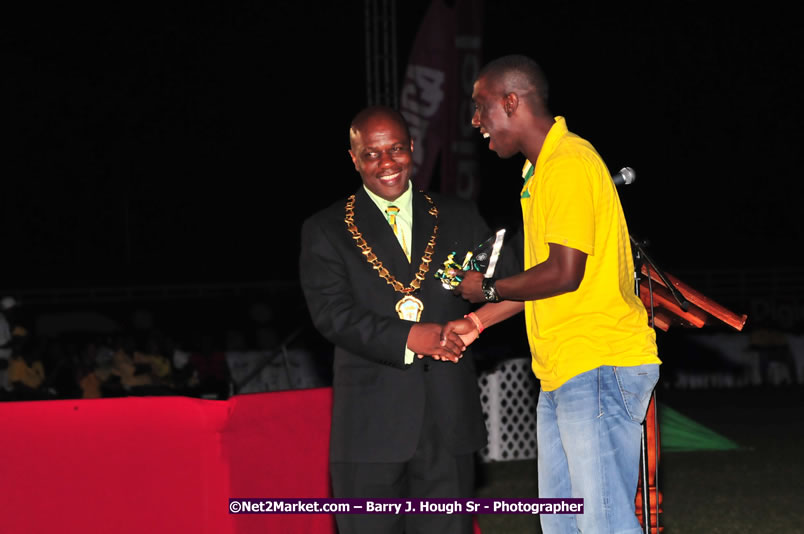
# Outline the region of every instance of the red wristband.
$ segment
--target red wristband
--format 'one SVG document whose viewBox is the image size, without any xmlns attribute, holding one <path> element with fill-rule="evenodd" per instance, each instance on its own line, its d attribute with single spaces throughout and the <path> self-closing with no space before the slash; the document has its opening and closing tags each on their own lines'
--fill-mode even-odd
<svg viewBox="0 0 804 534">
<path fill-rule="evenodd" d="M 464 316 L 464 318 L 469 318 L 475 325 L 478 331 L 478 334 L 483 333 L 481 332 L 485 329 L 482 323 L 479 318 L 478 318 L 474 312 L 470 312 L 470 313 Z"/>
</svg>

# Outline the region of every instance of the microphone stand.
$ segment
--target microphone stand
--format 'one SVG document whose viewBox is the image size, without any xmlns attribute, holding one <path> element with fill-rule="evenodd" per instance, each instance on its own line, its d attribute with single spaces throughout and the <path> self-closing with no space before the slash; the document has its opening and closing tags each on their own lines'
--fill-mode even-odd
<svg viewBox="0 0 804 534">
<path fill-rule="evenodd" d="M 632 235 L 629 235 L 631 243 L 636 250 L 634 254 L 636 272 L 634 277 L 638 283 L 641 272 L 642 259 L 649 265 L 648 269 L 652 269 L 659 277 L 663 282 L 683 311 L 688 311 L 690 303 L 683 295 L 668 279 L 662 270 L 656 264 L 645 251 L 646 242 L 641 242 Z M 636 294 L 639 295 L 639 286 L 637 282 L 636 289 Z M 650 277 L 648 277 L 649 282 L 650 284 Z"/>
<path fill-rule="evenodd" d="M 649 480 L 649 458 L 648 421 L 647 416 L 642 425 L 641 442 L 642 521 L 643 533 L 651 534 L 652 528 L 650 519 L 652 511 L 656 518 L 656 533 L 660 532 L 659 517 L 659 476 L 658 469 L 659 449 L 658 420 L 655 388 L 651 396 L 651 402 L 654 408 L 653 426 L 654 444 L 653 454 L 655 459 L 654 478 L 656 491 L 655 510 L 651 511 Z M 650 326 L 654 327 L 653 314 L 653 305 L 650 269 L 654 271 L 664 283 L 678 304 L 684 311 L 688 310 L 690 304 L 680 291 L 670 282 L 662 271 L 645 251 L 646 242 L 642 242 L 629 235 L 633 248 L 635 274 L 635 293 L 640 297 L 640 282 L 642 274 L 642 264 L 648 264 L 648 273 L 647 277 L 651 300 L 650 309 Z"/>
</svg>

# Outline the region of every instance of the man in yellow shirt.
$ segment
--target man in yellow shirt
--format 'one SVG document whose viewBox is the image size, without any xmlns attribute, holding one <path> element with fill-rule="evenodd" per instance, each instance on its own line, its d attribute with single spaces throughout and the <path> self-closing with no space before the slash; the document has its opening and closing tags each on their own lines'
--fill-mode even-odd
<svg viewBox="0 0 804 534">
<path fill-rule="evenodd" d="M 552 117 L 547 107 L 547 83 L 538 64 L 524 56 L 505 56 L 483 67 L 474 85 L 473 98 L 476 108 L 471 122 L 489 142 L 489 147 L 504 159 L 522 153 L 527 159 L 523 171 L 524 184 L 520 195 L 523 214 L 525 272 L 501 280 L 486 279 L 479 273 L 468 273 L 456 291 L 471 302 L 490 302 L 472 315 L 444 326 L 443 334 L 460 333 L 470 343 L 483 329 L 524 310 L 533 371 L 541 383 L 537 413 L 539 493 L 542 498 L 565 497 L 584 498 L 584 514 L 540 516 L 545 534 L 577 532 L 593 533 L 639 533 L 635 510 L 642 421 L 659 374 L 655 333 L 649 325 L 646 310 L 634 293 L 633 278 L 634 268 L 626 222 L 613 181 L 601 157 L 587 141 L 568 131 L 564 117 Z"/>
</svg>

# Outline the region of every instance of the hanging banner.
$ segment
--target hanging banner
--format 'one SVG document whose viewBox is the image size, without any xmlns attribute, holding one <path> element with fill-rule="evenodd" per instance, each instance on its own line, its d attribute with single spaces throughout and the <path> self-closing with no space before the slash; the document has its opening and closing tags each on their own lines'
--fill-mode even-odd
<svg viewBox="0 0 804 534">
<path fill-rule="evenodd" d="M 479 191 L 479 182 L 477 158 L 478 134 L 470 125 L 473 108 L 471 97 L 473 83 L 481 64 L 482 42 L 482 0 L 456 0 L 450 8 L 444 0 L 433 0 L 423 20 L 412 48 L 400 97 L 400 110 L 408 122 L 414 142 L 414 186 L 419 189 L 430 190 L 437 175 L 440 179 L 439 191 L 470 199 L 476 199 Z M 435 167 L 440 156 L 440 166 Z"/>
</svg>

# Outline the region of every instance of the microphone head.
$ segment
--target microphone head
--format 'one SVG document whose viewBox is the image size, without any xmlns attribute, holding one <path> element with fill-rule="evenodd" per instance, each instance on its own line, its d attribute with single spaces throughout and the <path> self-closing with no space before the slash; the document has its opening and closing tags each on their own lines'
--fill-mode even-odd
<svg viewBox="0 0 804 534">
<path fill-rule="evenodd" d="M 629 185 L 635 181 L 636 177 L 635 171 L 629 167 L 625 167 L 620 170 L 619 174 L 623 176 L 623 182 L 625 185 Z"/>
</svg>

